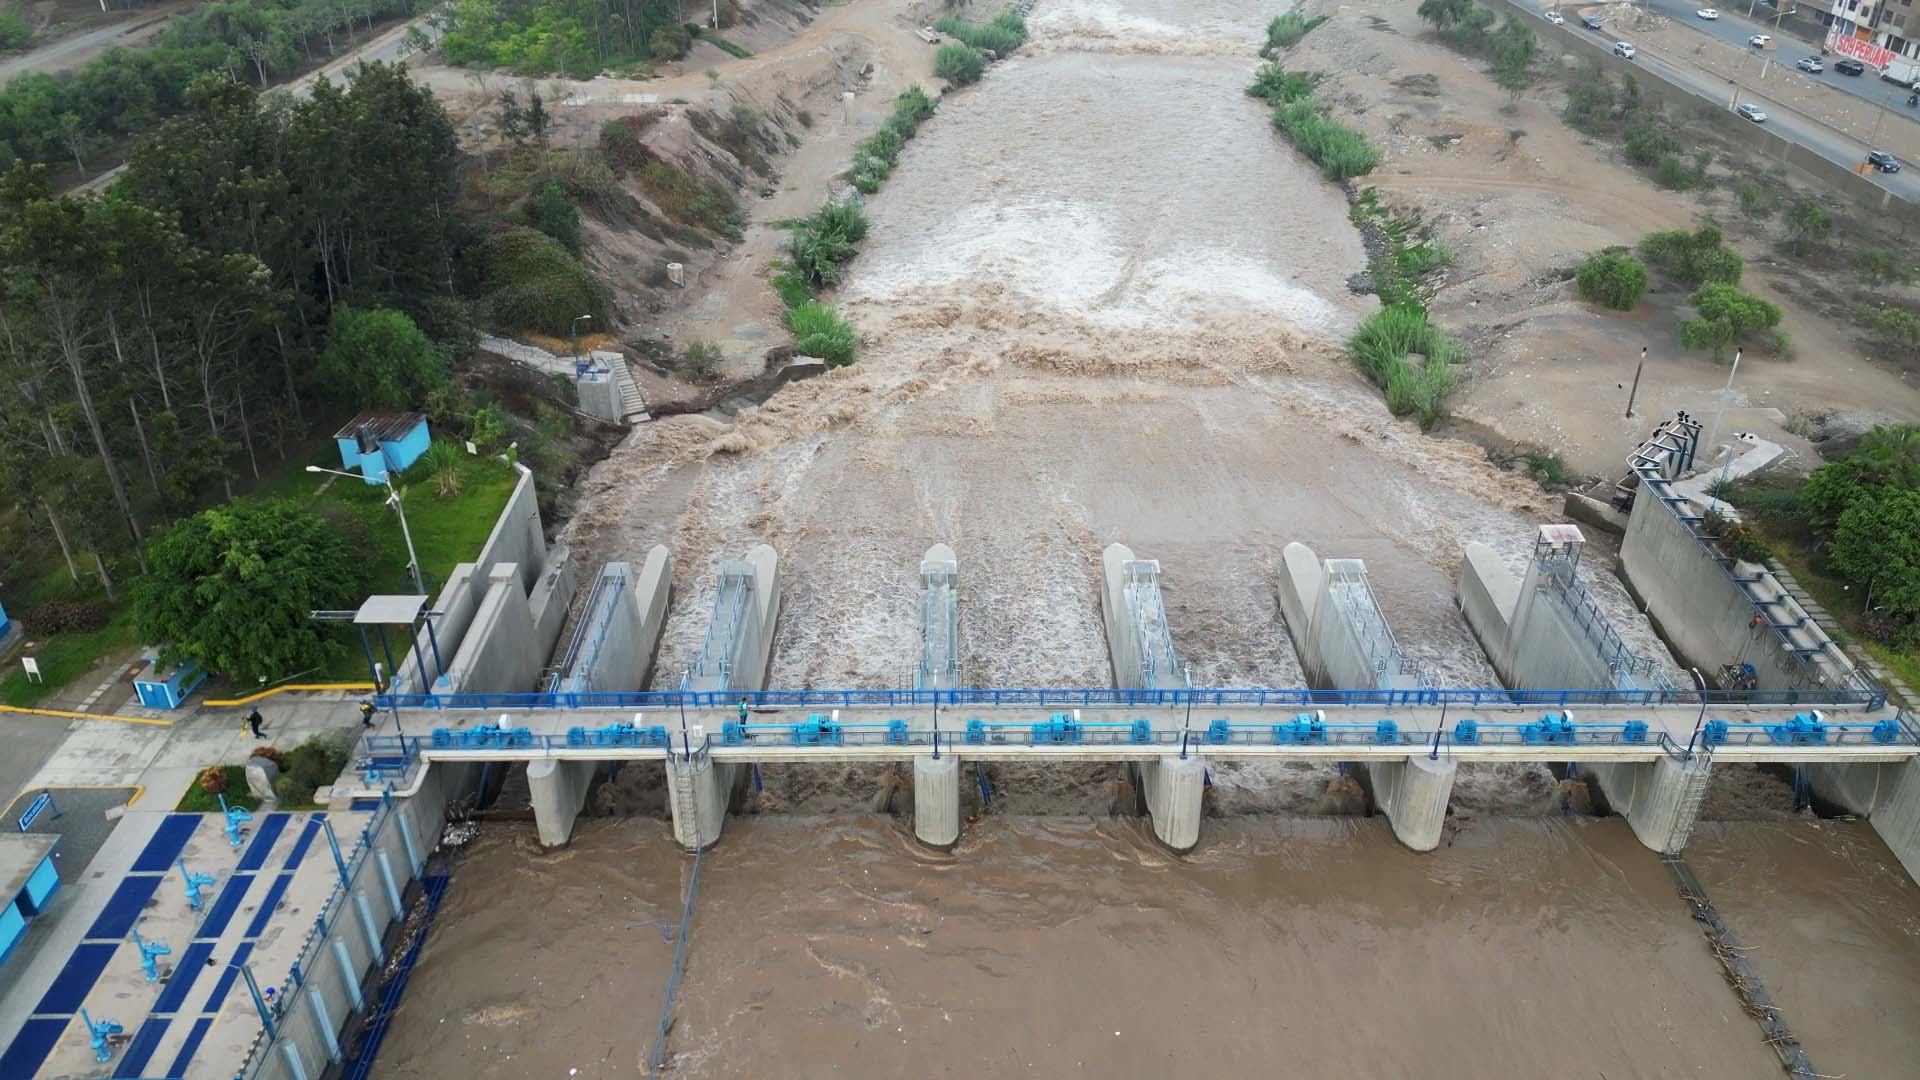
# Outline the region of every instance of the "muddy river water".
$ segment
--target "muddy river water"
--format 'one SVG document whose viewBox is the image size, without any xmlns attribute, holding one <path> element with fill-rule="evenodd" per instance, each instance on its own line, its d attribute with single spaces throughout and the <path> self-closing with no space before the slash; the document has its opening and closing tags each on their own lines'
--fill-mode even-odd
<svg viewBox="0 0 1920 1080">
<path fill-rule="evenodd" d="M 1244 88 L 1266 20 L 1291 4 L 1226 0 L 1041 0 L 1030 47 L 942 105 L 868 209 L 874 228 L 839 300 L 863 334 L 858 366 L 784 391 L 730 425 L 692 416 L 646 425 L 595 472 L 569 540 L 591 557 L 635 559 L 656 541 L 673 547 L 677 589 L 653 684 L 672 685 L 699 650 L 719 562 L 763 541 L 781 551 L 786 596 L 768 682 L 775 687 L 910 686 L 918 646 L 917 559 L 937 541 L 959 552 L 963 681 L 981 687 L 1110 685 L 1098 604 L 1098 550 L 1115 539 L 1160 562 L 1175 645 L 1199 685 L 1299 685 L 1302 677 L 1273 595 L 1280 547 L 1299 539 L 1326 556 L 1367 558 L 1387 619 L 1440 685 L 1496 685 L 1451 599 L 1463 541 L 1484 540 L 1518 566 L 1553 504 L 1471 448 L 1393 422 L 1337 344 L 1375 305 L 1343 284 L 1365 261 L 1342 195 L 1276 139 Z M 1332 814 L 1339 777 L 1323 766 L 1218 767 L 1199 850 L 1177 858 L 1157 848 L 1107 766 L 989 771 L 995 801 L 946 856 L 917 849 L 892 770 L 767 768 L 763 789 L 704 859 L 665 1061 L 673 1075 L 712 1077 L 1121 1076 L 1750 1078 L 1779 1074 L 1660 863 L 1619 819 L 1560 815 L 1565 791 L 1543 767 L 1462 768 L 1446 843 L 1424 856 L 1398 846 L 1382 819 Z M 458 862 L 453 886 L 382 1052 L 380 1074 L 409 1078 L 630 1077 L 647 1074 L 693 860 L 673 848 L 654 779 L 622 773 L 616 816 L 582 818 L 570 847 L 543 853 L 528 822 L 491 823 Z M 1861 1079 L 1920 1076 L 1920 894 L 1863 824 L 1796 817 L 1782 778 L 1726 769 L 1688 854 L 1822 1073 Z M 1672 665 L 1595 548 L 1587 579 L 1628 641 Z"/>
</svg>

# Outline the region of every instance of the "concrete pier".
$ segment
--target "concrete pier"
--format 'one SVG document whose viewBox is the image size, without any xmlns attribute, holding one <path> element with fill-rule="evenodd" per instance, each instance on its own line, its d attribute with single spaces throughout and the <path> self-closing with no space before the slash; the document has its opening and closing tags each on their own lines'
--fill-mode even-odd
<svg viewBox="0 0 1920 1080">
<path fill-rule="evenodd" d="M 714 612 L 699 659 L 689 678 L 690 689 L 697 691 L 758 690 L 764 685 L 780 602 L 778 554 L 768 545 L 756 545 L 743 560 L 731 561 L 721 567 Z"/>
<path fill-rule="evenodd" d="M 596 770 L 602 767 L 598 762 L 547 759 L 528 763 L 527 776 L 539 840 L 545 847 L 564 845 L 570 838 L 571 830 L 582 808 Z"/>
<path fill-rule="evenodd" d="M 937 759 L 928 754 L 914 758 L 913 797 L 915 835 L 921 843 L 938 850 L 950 850 L 957 841 L 960 827 L 960 763 L 957 756 L 947 752 Z"/>
<path fill-rule="evenodd" d="M 1389 820 L 1396 837 L 1414 851 L 1429 851 L 1437 847 L 1442 835 L 1451 790 L 1457 770 L 1456 762 L 1419 755 L 1396 761 L 1374 761 L 1366 763 L 1376 803 Z"/>
<path fill-rule="evenodd" d="M 666 612 L 671 583 L 672 559 L 666 547 L 655 545 L 637 574 L 632 565 L 621 561 L 603 567 L 556 679 L 555 690 L 569 693 L 635 692 L 646 686 Z"/>
<path fill-rule="evenodd" d="M 1598 783 L 1613 811 L 1626 817 L 1637 838 L 1647 847 L 1661 853 L 1679 853 L 1685 846 L 1708 788 L 1711 764 L 1706 754 L 1698 753 L 1689 761 L 1667 754 L 1653 761 L 1590 763 L 1583 767 Z"/>
<path fill-rule="evenodd" d="M 1283 549 L 1282 576 L 1279 588 L 1281 610 L 1309 685 L 1317 689 L 1412 690 L 1423 685 L 1420 669 L 1401 652 L 1374 595 L 1364 562 L 1356 559 L 1327 559 L 1322 563 L 1309 547 L 1295 542 Z"/>
<path fill-rule="evenodd" d="M 667 762 L 668 799 L 672 814 L 675 840 L 689 851 L 703 851 L 719 841 L 741 765 L 714 762 L 707 755 L 697 755 L 689 762 L 676 757 Z"/>
<path fill-rule="evenodd" d="M 1123 689 L 1177 689 L 1185 685 L 1185 674 L 1174 652 L 1159 586 L 1160 567 L 1157 561 L 1137 559 L 1127 546 L 1114 542 L 1102 552 L 1103 574 L 1102 611 L 1116 687 Z"/>
<path fill-rule="evenodd" d="M 1205 762 L 1198 754 L 1189 754 L 1186 758 L 1172 757 L 1138 763 L 1138 775 L 1155 836 L 1163 845 L 1176 852 L 1186 852 L 1196 846 L 1198 840 L 1206 773 Z"/>
<path fill-rule="evenodd" d="M 1457 593 L 1464 616 L 1504 684 L 1511 689 L 1556 689 L 1590 687 L 1621 689 L 1662 689 L 1666 680 L 1649 658 L 1631 652 L 1579 581 L 1578 567 L 1585 540 L 1576 526 L 1541 525 L 1524 579 L 1516 579 L 1490 548 L 1480 543 L 1467 543 Z"/>
<path fill-rule="evenodd" d="M 957 594 L 957 559 L 952 548 L 945 544 L 936 544 L 927 550 L 921 564 L 922 598 L 921 605 L 922 649 L 917 678 L 917 688 L 923 690 L 951 690 L 959 687 L 958 601 Z"/>
<path fill-rule="evenodd" d="M 1865 763 L 1854 764 L 1818 763 L 1808 766 L 1815 797 L 1838 805 L 1846 811 L 1865 817 L 1914 880 L 1920 882 L 1920 766 L 1912 759 L 1903 762 Z"/>
</svg>

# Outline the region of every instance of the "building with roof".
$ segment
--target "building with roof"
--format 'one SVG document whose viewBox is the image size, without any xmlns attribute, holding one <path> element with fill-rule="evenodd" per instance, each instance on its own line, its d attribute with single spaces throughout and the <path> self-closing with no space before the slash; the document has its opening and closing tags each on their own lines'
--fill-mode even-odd
<svg viewBox="0 0 1920 1080">
<path fill-rule="evenodd" d="M 425 415 L 411 412 L 367 412 L 356 416 L 335 434 L 343 471 L 360 473 L 368 484 L 386 483 L 390 473 L 405 470 L 423 455 L 431 442 Z"/>
</svg>

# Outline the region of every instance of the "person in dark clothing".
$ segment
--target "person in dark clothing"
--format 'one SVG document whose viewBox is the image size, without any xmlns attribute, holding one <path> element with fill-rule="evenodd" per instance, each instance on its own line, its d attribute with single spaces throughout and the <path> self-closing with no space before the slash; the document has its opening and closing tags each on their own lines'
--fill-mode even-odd
<svg viewBox="0 0 1920 1080">
<path fill-rule="evenodd" d="M 739 720 L 743 725 L 747 722 L 749 715 L 749 710 L 747 700 L 743 698 L 739 701 L 738 712 Z"/>
<path fill-rule="evenodd" d="M 358 706 L 363 726 L 370 728 L 374 726 L 375 707 L 370 700 L 362 698 Z"/>
<path fill-rule="evenodd" d="M 257 738 L 263 738 L 265 734 L 263 717 L 256 707 L 251 710 L 246 719 L 247 724 L 253 736 Z"/>
</svg>

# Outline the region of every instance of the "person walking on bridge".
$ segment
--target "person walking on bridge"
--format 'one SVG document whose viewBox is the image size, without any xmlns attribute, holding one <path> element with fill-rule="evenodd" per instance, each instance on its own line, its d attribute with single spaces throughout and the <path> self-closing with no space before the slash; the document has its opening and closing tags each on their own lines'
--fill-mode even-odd
<svg viewBox="0 0 1920 1080">
<path fill-rule="evenodd" d="M 739 722 L 744 725 L 748 721 L 749 712 L 747 700 L 743 697 L 740 701 L 738 707 L 738 712 Z"/>
<path fill-rule="evenodd" d="M 374 724 L 375 707 L 369 699 L 363 697 L 359 702 L 358 709 L 361 716 L 363 727 L 372 728 Z"/>
</svg>

